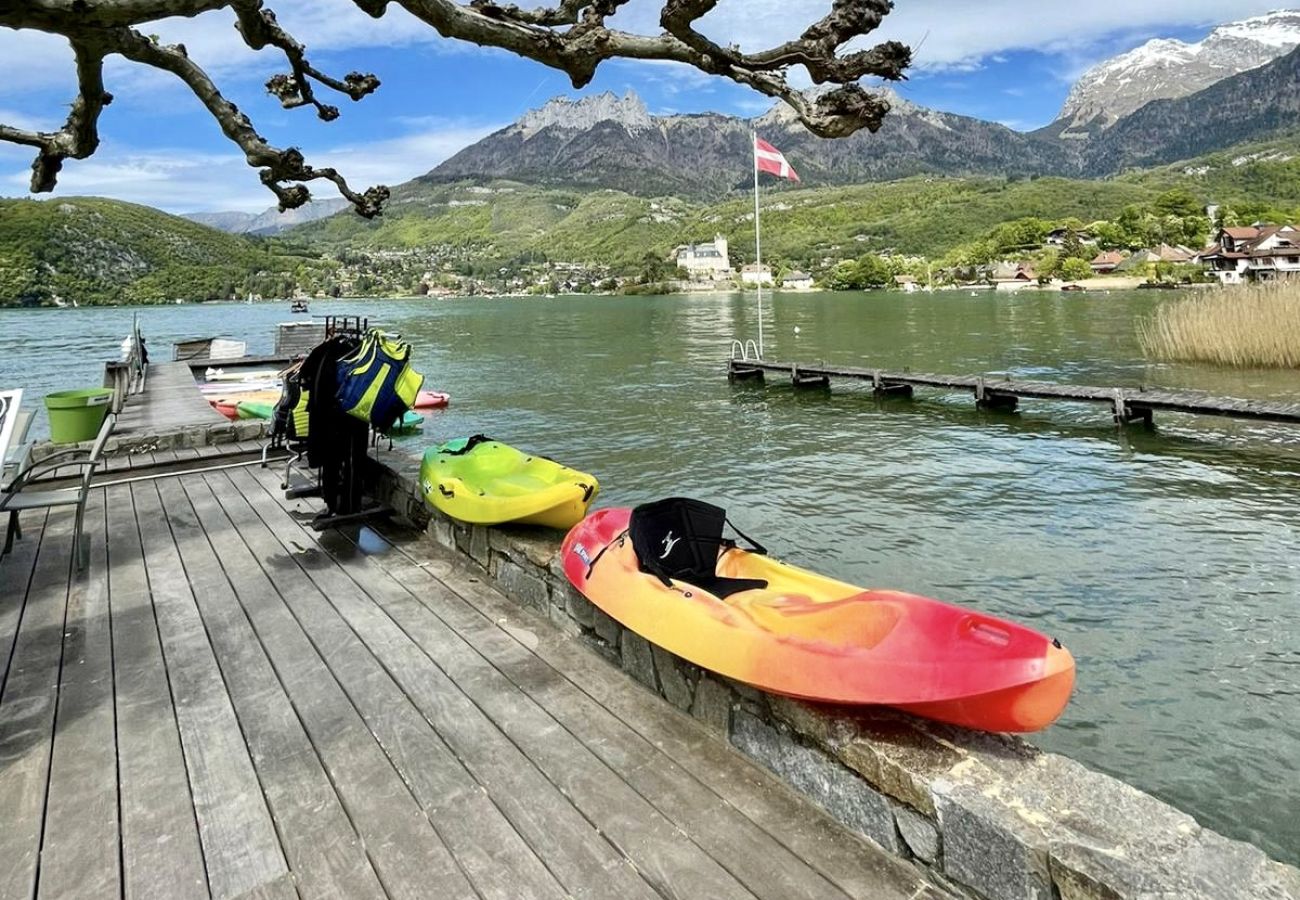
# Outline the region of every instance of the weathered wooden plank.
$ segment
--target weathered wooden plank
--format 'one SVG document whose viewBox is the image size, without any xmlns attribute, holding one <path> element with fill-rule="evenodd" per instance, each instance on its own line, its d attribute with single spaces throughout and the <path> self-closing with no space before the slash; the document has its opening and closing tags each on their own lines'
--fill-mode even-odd
<svg viewBox="0 0 1300 900">
<path fill-rule="evenodd" d="M 183 363 L 173 362 L 151 363 L 144 392 L 128 396 L 114 430 L 120 434 L 160 434 L 190 425 L 211 425 L 226 421 L 204 398 L 189 367 Z"/>
<path fill-rule="evenodd" d="M 391 616 L 526 755 L 530 758 L 637 867 L 644 877 L 662 893 L 671 897 L 750 897 L 754 894 L 547 713 L 514 686 L 427 608 L 406 603 L 412 596 L 364 557 L 355 559 L 346 571 L 350 577 L 363 578 L 365 592 Z"/>
<path fill-rule="evenodd" d="M 48 775 L 71 558 L 69 514 L 50 515 L 40 536 L 40 545 L 35 552 L 35 568 L 28 586 L 26 602 L 6 678 L 0 688 L 0 806 L 5 824 L 0 831 L 0 900 L 32 897 L 35 888 Z"/>
<path fill-rule="evenodd" d="M 141 482 L 131 487 L 144 548 L 145 568 L 164 653 L 184 752 L 210 889 L 214 899 L 237 897 L 283 878 L 289 871 L 242 734 L 170 530 L 155 482 Z"/>
<path fill-rule="evenodd" d="M 462 597 L 425 570 L 397 562 L 391 576 L 401 582 L 501 672 L 558 721 L 629 784 L 760 898 L 844 898 L 845 893 L 730 805 L 701 781 L 585 694 L 560 673 L 464 601 Z M 553 630 L 548 623 L 536 619 L 524 627 L 535 635 Z M 624 689 L 634 690 L 623 675 Z"/>
<path fill-rule="evenodd" d="M 327 594 L 338 599 L 339 611 L 377 656 L 449 746 L 488 791 L 495 804 L 572 895 L 587 898 L 657 898 L 656 894 L 631 865 L 537 767 L 501 731 L 387 613 L 366 596 L 357 602 L 352 581 L 323 565 L 312 570 L 313 577 Z M 251 489 L 246 493 L 275 525 L 281 540 L 305 549 L 312 546 L 310 534 L 281 509 L 281 519 L 272 507 L 280 504 L 268 495 L 259 501 Z M 261 472 L 273 491 L 278 483 L 270 473 Z M 402 601 L 418 615 L 418 604 L 406 596 Z"/>
<path fill-rule="evenodd" d="M 320 565 L 304 565 L 301 551 L 280 542 L 225 474 L 206 476 L 210 486 L 263 572 L 277 579 L 278 590 L 346 692 L 481 896 L 503 898 L 560 898 L 565 891 L 491 801 L 485 790 L 466 770 L 376 658 L 331 605 L 346 602 L 370 602 L 345 578 L 316 578 Z M 286 570 L 286 559 L 300 567 L 300 576 Z"/>
<path fill-rule="evenodd" d="M 28 588 L 33 575 L 33 565 L 41 539 L 46 515 L 45 511 L 33 510 L 25 514 L 22 520 L 23 537 L 15 539 L 12 552 L 0 558 L 0 690 L 3 689 L 28 595 Z M 8 524 L 8 513 L 0 513 L 0 535 Z"/>
<path fill-rule="evenodd" d="M 120 890 L 117 753 L 110 624 L 104 537 L 105 514 L 102 493 L 96 492 L 88 501 L 83 539 L 90 543 L 90 565 L 72 578 L 63 637 L 63 658 L 40 863 L 39 895 L 51 898 L 102 898 L 116 896 Z"/>
<path fill-rule="evenodd" d="M 269 580 L 252 559 L 201 476 L 182 477 L 181 481 L 194 511 L 222 565 L 228 579 L 293 702 L 301 720 L 366 846 L 386 892 L 392 897 L 423 898 L 433 890 L 443 897 L 473 897 L 472 888 L 408 789 Z"/>
<path fill-rule="evenodd" d="M 144 566 L 144 560 L 130 490 L 123 485 L 105 489 L 108 543 L 108 583 L 112 624 L 120 795 L 123 884 L 127 897 L 159 898 L 208 897 L 208 888 L 188 777 Z"/>
<path fill-rule="evenodd" d="M 203 532 L 178 479 L 172 478 L 156 483 L 180 556 L 193 590 L 292 871 L 304 897 L 383 898 L 385 894 L 360 841 L 296 713 Z"/>
<path fill-rule="evenodd" d="M 790 790 L 784 783 L 740 754 L 700 724 L 647 691 L 628 688 L 628 676 L 602 658 L 549 627 L 547 619 L 502 596 L 480 580 L 471 579 L 458 563 L 426 539 L 411 538 L 386 522 L 377 526 L 383 538 L 416 568 L 452 587 L 468 601 L 489 624 L 506 629 L 512 638 L 521 628 L 533 636 L 527 648 L 564 675 L 569 682 L 693 775 L 709 790 L 730 804 L 852 897 L 896 896 L 911 897 L 921 884 L 916 872 L 900 860 L 872 848 Z M 385 564 L 403 583 L 419 584 L 416 573 L 385 555 Z"/>
<path fill-rule="evenodd" d="M 841 865 L 831 867 L 840 878 L 832 878 L 787 848 L 787 839 L 808 833 L 810 820 L 820 821 L 819 839 L 838 829 L 808 807 L 791 817 L 790 803 L 781 805 L 780 818 L 768 817 L 767 825 L 778 824 L 779 838 L 738 812 L 729 798 L 716 791 L 712 781 L 734 779 L 738 768 L 774 793 L 781 790 L 774 780 L 728 750 L 724 767 L 713 766 L 701 777 L 687 762 L 706 743 L 727 750 L 685 716 L 675 723 L 680 754 L 662 753 L 662 730 L 651 739 L 582 690 L 571 672 L 559 672 L 532 650 L 543 644 L 565 644 L 546 620 L 509 602 L 481 582 L 441 561 L 437 575 L 447 575 L 446 583 L 402 553 L 384 553 L 384 570 L 434 611 L 615 770 L 624 773 L 629 782 L 719 860 L 724 860 L 759 897 L 843 897 L 846 892 L 865 897 L 868 884 L 881 896 L 910 896 L 920 882 L 904 865 L 896 865 L 893 880 L 881 876 L 894 862 L 840 832 Z M 579 651 L 588 661 L 578 674 L 607 688 L 610 696 L 630 695 L 666 712 L 668 707 L 641 690 L 632 688 L 626 676 L 592 654 Z M 529 649 L 517 641 L 518 628 L 532 635 Z M 411 544 L 427 551 L 432 546 L 415 540 Z M 876 866 L 857 861 L 855 856 L 864 856 Z M 485 602 L 492 604 L 491 612 L 478 608 Z M 375 535 L 366 538 L 374 553 Z M 510 623 L 511 632 L 501 629 L 501 623 Z M 462 596 L 473 591 L 472 603 Z M 738 792 L 743 796 L 756 792 L 752 789 Z M 431 557 L 421 556 L 426 567 Z"/>
</svg>

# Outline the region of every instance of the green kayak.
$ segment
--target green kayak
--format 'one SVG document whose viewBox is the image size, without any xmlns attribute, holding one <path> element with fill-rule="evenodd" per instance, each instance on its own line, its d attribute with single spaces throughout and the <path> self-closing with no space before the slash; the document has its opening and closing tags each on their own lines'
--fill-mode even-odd
<svg viewBox="0 0 1300 900">
<path fill-rule="evenodd" d="M 510 522 L 543 525 L 566 530 L 582 519 L 600 487 L 594 477 L 541 456 L 531 455 L 505 444 L 477 435 L 446 442 L 425 452 L 421 468 L 421 481 L 426 499 L 432 506 L 461 521 L 487 525 Z"/>
</svg>

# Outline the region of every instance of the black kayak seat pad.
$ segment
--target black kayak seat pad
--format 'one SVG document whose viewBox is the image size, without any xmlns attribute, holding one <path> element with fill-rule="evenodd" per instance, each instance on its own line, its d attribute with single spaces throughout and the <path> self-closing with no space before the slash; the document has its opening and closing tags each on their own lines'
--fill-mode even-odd
<svg viewBox="0 0 1300 900">
<path fill-rule="evenodd" d="M 723 508 L 696 499 L 675 497 L 639 505 L 633 509 L 629 522 L 629 532 L 641 571 L 655 575 L 666 585 L 679 581 L 723 599 L 739 592 L 767 588 L 767 580 L 720 577 L 716 571 L 720 550 L 737 546 L 735 540 L 722 537 L 724 529 L 730 523 Z M 751 545 L 751 551 L 766 555 L 766 550 L 732 525 L 732 530 Z"/>
</svg>

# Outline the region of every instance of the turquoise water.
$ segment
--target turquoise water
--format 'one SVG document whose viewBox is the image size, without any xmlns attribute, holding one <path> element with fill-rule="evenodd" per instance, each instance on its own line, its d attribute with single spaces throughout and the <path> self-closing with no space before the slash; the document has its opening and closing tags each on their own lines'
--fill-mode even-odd
<svg viewBox="0 0 1300 900">
<path fill-rule="evenodd" d="M 400 439 L 415 447 L 478 431 L 561 459 L 601 477 L 603 503 L 629 503 L 681 492 L 720 502 L 776 555 L 855 583 L 912 590 L 1031 623 L 1065 642 L 1080 662 L 1077 695 L 1060 723 L 1033 740 L 1153 792 L 1226 834 L 1256 842 L 1278 858 L 1300 863 L 1300 583 L 1300 429 L 1221 420 L 1158 416 L 1156 433 L 1117 431 L 1102 407 L 1025 401 L 1021 414 L 978 413 L 969 396 L 919 392 L 916 401 L 878 403 L 863 387 L 838 386 L 829 394 L 727 384 L 724 363 L 732 336 L 755 336 L 753 295 L 679 298 L 595 298 L 312 302 L 312 313 L 366 313 L 411 338 L 429 386 L 452 393 L 451 407 L 430 413 L 423 435 Z M 1146 365 L 1135 342 L 1134 320 L 1163 300 L 1140 293 L 1103 295 L 785 295 L 768 304 L 768 357 L 952 373 L 990 372 L 1069 382 L 1189 387 L 1237 397 L 1300 398 L 1300 374 Z M 103 360 L 115 356 L 132 310 L 0 310 L 0 385 L 44 392 L 101 383 Z M 246 340 L 252 353 L 271 352 L 275 323 L 292 320 L 286 304 L 150 307 L 137 311 L 154 358 L 168 358 L 175 339 L 217 333 Z"/>
</svg>

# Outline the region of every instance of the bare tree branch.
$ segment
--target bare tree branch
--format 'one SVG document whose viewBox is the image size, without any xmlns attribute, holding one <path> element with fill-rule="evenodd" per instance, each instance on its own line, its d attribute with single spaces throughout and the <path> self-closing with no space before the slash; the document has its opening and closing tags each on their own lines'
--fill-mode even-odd
<svg viewBox="0 0 1300 900">
<path fill-rule="evenodd" d="M 567 73 L 575 88 L 588 85 L 602 61 L 615 58 L 678 62 L 732 80 L 788 103 L 809 130 L 824 137 L 842 137 L 862 128 L 877 129 L 890 108 L 886 100 L 860 87 L 862 77 L 901 80 L 912 58 L 909 48 L 895 41 L 844 53 L 850 41 L 874 31 L 892 8 L 892 0 L 834 0 L 830 12 L 795 39 L 761 52 L 745 53 L 735 46 L 723 47 L 696 30 L 694 24 L 716 7 L 721 0 L 663 0 L 660 35 L 642 35 L 611 28 L 604 23 L 629 0 L 559 0 L 559 6 L 528 9 L 488 0 L 353 0 L 356 6 L 377 19 L 393 1 L 445 37 L 504 49 Z M 256 131 L 248 118 L 223 96 L 203 69 L 188 59 L 183 46 L 164 47 L 137 32 L 134 27 L 166 16 L 189 16 L 220 9 L 232 9 L 241 38 L 254 51 L 273 47 L 284 53 L 291 71 L 274 76 L 265 85 L 286 109 L 311 105 L 325 122 L 339 117 L 339 109 L 316 98 L 315 84 L 360 100 L 380 87 L 376 75 L 353 72 L 338 80 L 310 64 L 304 46 L 284 29 L 262 0 L 0 0 L 0 26 L 39 30 L 67 36 L 76 54 L 79 93 L 63 128 L 49 134 L 0 125 L 0 140 L 38 148 L 31 190 L 51 191 L 65 158 L 86 158 L 98 148 L 97 118 L 112 98 L 102 87 L 103 57 L 116 52 L 133 61 L 172 73 L 187 84 L 279 200 L 282 210 L 299 206 L 311 198 L 305 183 L 327 179 L 366 217 L 378 214 L 389 192 L 382 185 L 357 194 L 334 169 L 309 167 L 297 148 L 273 148 Z M 787 73 L 794 66 L 803 66 L 815 83 L 838 86 L 811 98 L 788 84 Z"/>
</svg>

